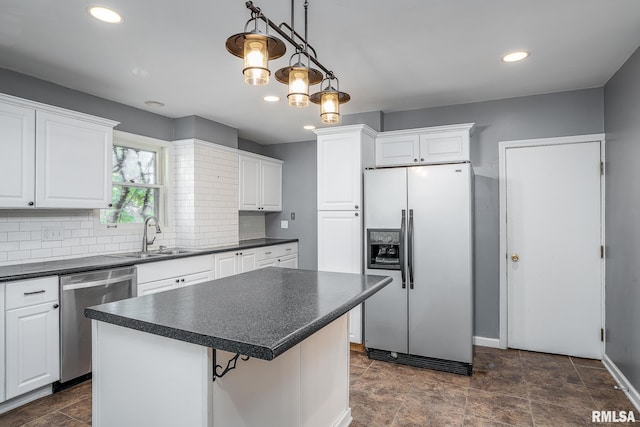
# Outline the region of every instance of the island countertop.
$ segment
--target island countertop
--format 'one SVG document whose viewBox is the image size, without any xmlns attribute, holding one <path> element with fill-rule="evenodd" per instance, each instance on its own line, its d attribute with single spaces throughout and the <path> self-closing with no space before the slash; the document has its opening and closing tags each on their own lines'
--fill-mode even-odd
<svg viewBox="0 0 640 427">
<path fill-rule="evenodd" d="M 391 282 L 391 277 L 337 273 L 270 267 L 191 286 L 87 308 L 84 314 L 89 318 L 169 338 L 270 361 L 318 331 L 356 306 Z"/>
</svg>

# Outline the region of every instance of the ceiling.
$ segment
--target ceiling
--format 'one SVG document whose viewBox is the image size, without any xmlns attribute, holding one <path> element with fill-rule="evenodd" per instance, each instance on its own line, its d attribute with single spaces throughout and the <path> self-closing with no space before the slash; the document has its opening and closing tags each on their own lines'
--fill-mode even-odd
<svg viewBox="0 0 640 427">
<path fill-rule="evenodd" d="M 389 112 L 603 86 L 640 45 L 640 0 L 310 0 L 308 39 L 317 52 L 319 60 L 340 78 L 340 88 L 353 98 L 341 108 L 342 115 L 373 111 Z M 316 136 L 301 127 L 309 123 L 320 127 L 319 107 L 313 104 L 301 110 L 286 106 L 286 86 L 276 82 L 272 74 L 289 63 L 290 45 L 284 57 L 270 63 L 272 78 L 268 86 L 256 87 L 243 84 L 242 60 L 227 53 L 224 44 L 227 37 L 241 31 L 250 15 L 242 0 L 102 0 L 95 2 L 79 0 L 2 0 L 0 15 L 0 66 L 94 95 L 174 118 L 196 115 L 237 128 L 241 137 L 265 144 L 310 140 Z M 290 22 L 290 2 L 286 0 L 257 0 L 253 1 L 274 22 Z M 125 22 L 112 26 L 92 19 L 85 10 L 95 3 L 113 8 L 124 14 Z M 504 64 L 499 58 L 510 50 L 530 50 L 531 57 L 519 63 Z M 296 30 L 303 33 L 302 0 L 296 0 Z M 282 100 L 274 105 L 261 100 L 266 94 L 277 94 Z M 165 108 L 150 108 L 143 103 L 147 100 L 163 101 Z"/>
</svg>

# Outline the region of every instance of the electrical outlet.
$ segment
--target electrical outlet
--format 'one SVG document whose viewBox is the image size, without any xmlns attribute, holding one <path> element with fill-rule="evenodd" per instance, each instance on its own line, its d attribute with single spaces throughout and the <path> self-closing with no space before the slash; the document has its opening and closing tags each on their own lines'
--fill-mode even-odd
<svg viewBox="0 0 640 427">
<path fill-rule="evenodd" d="M 295 212 L 291 212 L 291 220 L 295 220 L 296 219 L 295 216 L 296 216 Z"/>
<path fill-rule="evenodd" d="M 42 241 L 60 241 L 64 240 L 64 232 L 63 227 L 43 227 L 42 232 Z"/>
</svg>

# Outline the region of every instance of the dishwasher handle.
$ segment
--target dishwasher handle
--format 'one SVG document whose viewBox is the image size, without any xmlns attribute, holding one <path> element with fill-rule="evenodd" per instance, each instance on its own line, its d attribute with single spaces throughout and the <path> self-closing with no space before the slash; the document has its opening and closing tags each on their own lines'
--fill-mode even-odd
<svg viewBox="0 0 640 427">
<path fill-rule="evenodd" d="M 62 289 L 63 291 L 79 289 L 93 287 L 102 286 L 126 281 L 131 280 L 136 278 L 135 273 L 130 275 L 121 276 L 119 277 L 106 279 L 80 283 L 63 285 Z"/>
</svg>

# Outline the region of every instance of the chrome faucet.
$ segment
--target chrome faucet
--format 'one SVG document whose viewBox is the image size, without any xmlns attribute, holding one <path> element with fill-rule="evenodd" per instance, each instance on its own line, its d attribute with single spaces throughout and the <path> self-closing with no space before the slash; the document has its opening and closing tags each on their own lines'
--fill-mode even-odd
<svg viewBox="0 0 640 427">
<path fill-rule="evenodd" d="M 148 240 L 148 228 L 150 220 L 154 220 L 155 223 L 156 233 L 161 233 L 161 229 L 159 225 L 158 220 L 155 216 L 150 216 L 145 219 L 144 224 L 142 243 L 142 253 L 148 253 L 148 245 L 152 245 L 157 237 L 155 235 L 151 241 Z"/>
</svg>

